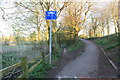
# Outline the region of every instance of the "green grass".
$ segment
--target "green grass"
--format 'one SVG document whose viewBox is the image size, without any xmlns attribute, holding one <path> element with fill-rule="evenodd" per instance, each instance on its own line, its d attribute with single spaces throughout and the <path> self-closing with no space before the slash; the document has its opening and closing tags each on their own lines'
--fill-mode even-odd
<svg viewBox="0 0 120 80">
<path fill-rule="evenodd" d="M 32 80 L 32 78 L 47 78 L 46 73 L 47 75 L 47 70 L 51 68 L 49 64 L 50 63 L 46 63 L 44 64 L 40 64 L 30 73 L 29 74 L 29 79 Z"/>
<path fill-rule="evenodd" d="M 52 68 L 52 67 L 56 65 L 55 62 L 57 62 L 60 57 L 61 51 L 62 53 L 62 47 L 61 49 L 58 45 L 56 49 L 58 50 L 56 51 L 55 49 L 52 53 L 52 62 L 51 67 L 49 63 L 50 62 L 45 62 L 44 64 L 42 63 L 37 66 L 29 75 L 29 77 L 30 79 L 35 78 L 47 78 L 48 77 L 47 72 L 48 70 Z M 58 48 L 60 49 L 57 49 Z M 48 58 L 49 58 L 49 57 L 48 56 Z"/>
<path fill-rule="evenodd" d="M 96 43 L 98 43 L 100 45 L 104 45 L 108 43 L 108 40 L 104 39 L 102 40 L 96 41 Z"/>
<path fill-rule="evenodd" d="M 67 46 L 67 51 L 71 52 L 79 49 L 84 46 L 82 45 L 85 44 L 81 41 L 78 41 L 77 43 L 70 46 Z"/>
<path fill-rule="evenodd" d="M 97 43 L 97 44 L 103 48 L 106 53 L 111 53 L 109 52 L 113 51 L 111 52 L 115 54 L 107 54 L 111 59 L 113 61 L 116 63 L 120 63 L 120 54 L 117 53 L 120 51 L 115 51 L 120 49 L 120 32 L 118 37 L 117 34 L 114 34 L 106 36 L 105 37 L 92 39 L 93 41 Z"/>
<path fill-rule="evenodd" d="M 34 69 L 29 75 L 30 80 L 32 78 L 47 78 L 47 70 L 52 69 L 50 68 L 56 65 L 54 62 L 56 62 L 60 57 L 60 55 L 53 55 L 52 57 L 53 57 L 52 61 L 53 63 L 50 67 L 49 62 L 47 62 L 43 65 L 44 64 L 41 64 Z M 82 41 L 78 41 L 77 43 L 70 46 L 67 46 L 67 51 L 73 51 L 77 50 L 82 47 L 84 43 Z M 62 52 L 62 48 L 59 48 L 58 54 L 59 53 L 60 54 Z M 55 50 L 54 53 L 52 54 L 57 54 L 55 52 L 56 52 Z"/>
<path fill-rule="evenodd" d="M 104 50 L 108 50 L 113 49 L 119 47 L 120 47 L 119 38 L 116 34 L 111 34 L 113 35 L 109 35 L 102 38 L 97 38 L 92 41 L 94 41 L 99 45 L 105 47 Z"/>
<path fill-rule="evenodd" d="M 29 78 L 47 78 L 47 70 L 51 69 L 51 67 L 52 67 L 56 65 L 55 62 L 61 57 L 59 56 L 61 55 L 56 55 L 56 51 L 55 50 L 53 54 L 54 54 L 52 57 L 52 62 L 53 62 L 52 66 L 50 67 L 49 62 L 47 62 L 43 65 L 44 64 L 41 64 L 34 69 L 29 75 Z M 77 50 L 83 46 L 83 42 L 82 41 L 78 41 L 77 43 L 70 46 L 67 46 L 67 51 L 73 51 Z M 59 48 L 59 51 L 57 51 L 58 53 L 59 54 L 62 52 L 62 48 Z"/>
<path fill-rule="evenodd" d="M 120 46 L 120 43 L 115 43 L 113 44 L 112 44 L 106 47 L 105 50 L 108 50 L 118 47 L 116 46 Z"/>
</svg>

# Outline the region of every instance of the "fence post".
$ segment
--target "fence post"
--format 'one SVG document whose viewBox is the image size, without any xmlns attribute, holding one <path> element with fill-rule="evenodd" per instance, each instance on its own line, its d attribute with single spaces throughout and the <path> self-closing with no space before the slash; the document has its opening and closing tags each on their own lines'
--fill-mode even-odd
<svg viewBox="0 0 120 80">
<path fill-rule="evenodd" d="M 45 55 L 43 51 L 42 56 L 42 61 L 44 65 L 45 62 Z"/>
<path fill-rule="evenodd" d="M 28 62 L 27 57 L 22 57 L 21 65 L 22 67 L 22 78 L 28 78 Z"/>
</svg>

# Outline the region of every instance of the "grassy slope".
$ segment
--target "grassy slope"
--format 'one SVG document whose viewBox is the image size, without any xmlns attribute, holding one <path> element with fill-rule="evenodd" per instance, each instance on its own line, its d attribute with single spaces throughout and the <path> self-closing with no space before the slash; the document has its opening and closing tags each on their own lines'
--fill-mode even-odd
<svg viewBox="0 0 120 80">
<path fill-rule="evenodd" d="M 120 62 L 120 56 L 118 55 L 120 46 L 120 42 L 119 41 L 120 37 L 119 37 L 115 34 L 111 34 L 113 35 L 109 35 L 101 38 L 97 38 L 93 40 L 95 42 L 104 49 L 104 50 L 107 54 L 107 55 L 117 66 L 118 62 Z"/>
</svg>

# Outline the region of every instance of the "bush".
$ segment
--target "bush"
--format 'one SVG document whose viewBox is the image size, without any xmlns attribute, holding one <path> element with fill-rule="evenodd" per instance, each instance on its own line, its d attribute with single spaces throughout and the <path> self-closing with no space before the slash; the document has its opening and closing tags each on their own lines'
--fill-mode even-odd
<svg viewBox="0 0 120 80">
<path fill-rule="evenodd" d="M 51 68 L 49 64 L 50 63 L 46 63 L 44 64 L 40 64 L 30 73 L 29 74 L 29 79 L 33 80 L 30 78 L 46 78 L 47 70 Z"/>
</svg>

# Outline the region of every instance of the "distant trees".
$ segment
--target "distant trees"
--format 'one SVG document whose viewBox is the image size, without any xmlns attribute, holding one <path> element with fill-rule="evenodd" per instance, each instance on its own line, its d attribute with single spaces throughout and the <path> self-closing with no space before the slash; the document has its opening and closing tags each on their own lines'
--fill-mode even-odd
<svg viewBox="0 0 120 80">
<path fill-rule="evenodd" d="M 118 3 L 116 2 L 112 2 L 108 5 L 111 6 L 110 9 L 112 15 L 112 19 L 115 26 L 115 31 L 117 34 L 118 30 L 117 24 L 118 18 Z"/>
<path fill-rule="evenodd" d="M 105 20 L 103 20 L 105 25 L 103 26 L 105 26 L 107 30 L 107 34 L 109 35 L 111 30 L 109 30 L 113 28 L 111 27 L 114 27 L 115 33 L 118 33 L 118 29 L 120 28 L 117 27 L 118 15 L 118 2 L 111 2 L 107 4 L 109 5 L 105 6 L 107 7 L 102 10 L 104 11 L 100 13 L 103 13 L 100 15 L 104 17 L 102 18 Z M 114 23 L 114 25 L 111 24 Z"/>
<path fill-rule="evenodd" d="M 91 21 L 92 19 L 92 25 L 91 26 L 93 30 L 94 34 L 94 38 L 95 37 L 97 36 L 96 31 L 98 27 L 99 24 L 98 19 L 100 18 L 96 17 L 93 17 L 93 15 Z"/>
<path fill-rule="evenodd" d="M 36 32 L 34 30 L 34 32 L 30 34 L 31 42 L 37 41 L 36 36 Z"/>
<path fill-rule="evenodd" d="M 92 33 L 94 33 L 94 37 L 101 36 L 109 35 L 112 31 L 113 34 L 113 32 L 118 33 L 119 31 L 119 27 L 117 27 L 118 25 L 118 21 L 117 23 L 118 19 L 118 2 L 112 1 L 113 2 L 106 3 L 106 6 L 101 8 L 97 7 L 94 7 L 98 5 L 93 5 L 95 6 L 91 8 L 90 12 L 89 16 L 90 15 L 89 19 L 91 19 L 87 22 L 84 23 L 89 25 L 90 26 L 86 29 L 87 28 L 83 28 L 87 30 L 89 34 L 86 36 L 91 36 L 92 38 Z M 83 27 L 85 27 L 84 25 Z M 114 30 L 116 31 L 113 31 Z"/>
<path fill-rule="evenodd" d="M 77 40 L 78 34 L 79 31 L 83 28 L 83 24 L 84 24 L 87 18 L 87 15 L 90 10 L 90 9 L 93 4 L 88 2 L 82 2 L 82 1 L 78 3 L 73 3 L 65 9 L 66 11 L 65 10 L 65 15 L 63 19 L 63 22 L 64 26 L 70 27 L 68 28 L 73 30 L 70 30 L 73 34 L 75 40 Z M 68 35 L 73 35 L 71 34 L 70 34 Z"/>
<path fill-rule="evenodd" d="M 35 0 L 32 1 L 34 2 L 15 2 L 13 6 L 9 8 L 15 9 L 14 10 L 14 12 L 10 13 L 6 13 L 5 9 L 8 9 L 6 8 L 1 8 L 5 14 L 3 16 L 4 19 L 7 20 L 12 23 L 12 28 L 16 34 L 20 33 L 20 35 L 24 37 L 24 36 L 31 37 L 28 39 L 33 40 L 34 40 L 33 37 L 38 39 L 35 40 L 41 41 L 42 40 L 47 41 L 48 45 L 49 43 L 49 30 L 50 24 L 49 20 L 45 20 L 45 11 L 56 10 L 58 13 L 58 18 L 61 18 L 61 20 L 53 21 L 53 36 L 52 34 L 54 44 L 57 45 L 58 40 L 57 37 L 59 35 L 59 31 L 63 28 L 60 26 L 58 28 L 57 24 L 62 23 L 63 27 L 66 27 L 66 29 L 70 30 L 70 39 L 72 39 L 77 40 L 78 34 L 82 29 L 86 31 L 87 36 L 91 37 L 104 36 L 107 34 L 109 35 L 111 32 L 111 28 L 113 27 L 115 28 L 115 32 L 118 32 L 119 29 L 117 25 L 118 21 L 118 9 L 117 5 L 118 6 L 117 2 L 114 1 L 109 3 L 103 8 L 98 8 L 94 3 L 85 1 L 75 2 L 69 2 L 69 0 L 66 1 L 61 3 L 56 0 L 55 0 L 52 2 L 43 2 Z M 31 36 L 34 32 L 36 36 Z M 84 28 L 85 27 L 87 28 Z"/>
</svg>

